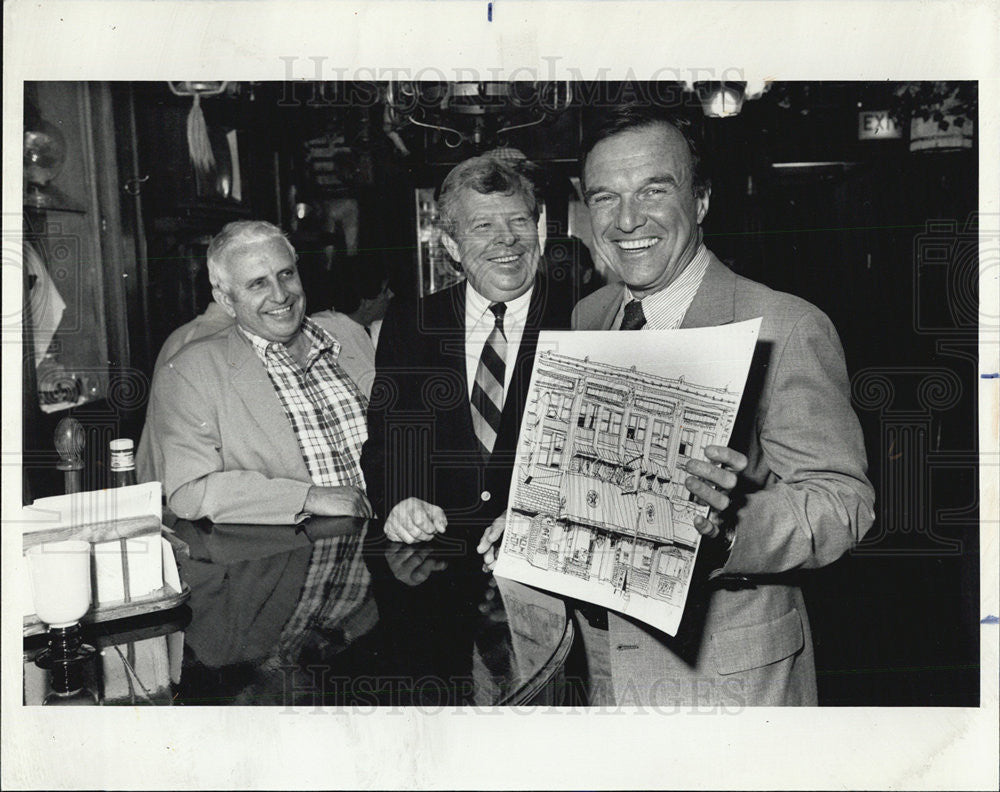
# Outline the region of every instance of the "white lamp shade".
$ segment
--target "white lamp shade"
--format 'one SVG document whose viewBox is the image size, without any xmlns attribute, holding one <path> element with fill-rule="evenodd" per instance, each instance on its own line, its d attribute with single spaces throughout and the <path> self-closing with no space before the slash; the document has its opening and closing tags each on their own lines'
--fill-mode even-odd
<svg viewBox="0 0 1000 792">
<path fill-rule="evenodd" d="M 39 619 L 51 627 L 61 628 L 73 625 L 85 615 L 91 604 L 91 547 L 89 542 L 80 540 L 70 540 L 39 545 L 31 548 L 26 553 L 31 577 L 34 608 Z"/>
</svg>

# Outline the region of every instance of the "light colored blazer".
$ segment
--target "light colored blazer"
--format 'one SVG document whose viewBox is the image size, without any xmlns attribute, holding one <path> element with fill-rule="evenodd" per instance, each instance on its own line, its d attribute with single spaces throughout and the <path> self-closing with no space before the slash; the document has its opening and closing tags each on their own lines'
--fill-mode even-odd
<svg viewBox="0 0 1000 792">
<path fill-rule="evenodd" d="M 874 492 L 866 477 L 866 457 L 860 424 L 850 405 L 850 392 L 841 343 L 829 319 L 812 304 L 736 275 L 714 257 L 681 326 L 685 328 L 716 326 L 758 317 L 764 320 L 730 446 L 746 454 L 750 462 L 736 491 L 735 544 L 724 564 L 707 574 L 714 557 L 710 540 L 703 542 L 684 617 L 676 639 L 611 612 L 608 617 L 612 678 L 617 704 L 712 705 L 727 707 L 817 703 L 811 633 L 796 573 L 832 563 L 857 543 L 873 523 Z M 579 303 L 573 313 L 573 329 L 610 329 L 624 294 L 623 284 L 608 285 Z"/>
<path fill-rule="evenodd" d="M 311 478 L 295 436 L 267 372 L 247 340 L 234 326 L 186 345 L 155 374 L 147 414 L 147 422 L 137 456 L 137 471 L 140 481 L 161 480 L 169 509 L 182 518 L 193 519 L 207 517 L 216 522 L 279 524 L 300 520 Z"/>
<path fill-rule="evenodd" d="M 191 519 L 210 517 L 213 521 L 270 524 L 292 523 L 301 518 L 305 495 L 312 482 L 297 440 L 268 375 L 246 338 L 235 330 L 235 325 L 214 302 L 203 315 L 170 336 L 157 361 L 146 419 L 136 457 L 138 481 L 162 481 L 169 508 L 180 517 Z M 219 454 L 227 478 L 214 478 L 203 485 L 192 483 L 194 473 L 209 465 L 215 477 L 216 455 L 201 456 L 205 449 L 191 457 L 192 465 L 185 464 L 184 455 L 190 453 L 190 443 L 199 444 L 199 433 L 165 451 L 165 438 L 179 439 L 184 430 L 185 409 L 190 402 L 205 399 L 214 407 L 220 429 L 233 427 L 236 431 L 227 431 L 225 445 Z M 321 313 L 310 318 L 339 340 L 338 325 Z M 359 366 L 345 366 L 346 373 L 363 389 Z M 252 484 L 263 475 L 270 482 L 259 490 Z M 163 368 L 172 368 L 174 375 L 159 377 Z M 235 490 L 226 489 L 238 480 L 245 485 Z M 188 354 L 188 348 L 197 346 L 199 352 Z M 213 324 L 222 324 L 223 330 L 213 329 Z M 174 338 L 174 350 L 166 350 Z"/>
<path fill-rule="evenodd" d="M 375 374 L 375 350 L 374 335 L 369 336 L 364 327 L 345 314 L 331 310 L 325 310 L 312 315 L 311 319 L 323 326 L 339 341 L 341 348 L 338 357 L 338 363 L 366 397 L 370 397 Z"/>
<path fill-rule="evenodd" d="M 183 347 L 190 342 L 227 328 L 235 322 L 220 304 L 212 301 L 207 306 L 204 312 L 193 319 L 177 328 L 168 336 L 161 347 L 154 366 L 154 374 Z"/>
</svg>

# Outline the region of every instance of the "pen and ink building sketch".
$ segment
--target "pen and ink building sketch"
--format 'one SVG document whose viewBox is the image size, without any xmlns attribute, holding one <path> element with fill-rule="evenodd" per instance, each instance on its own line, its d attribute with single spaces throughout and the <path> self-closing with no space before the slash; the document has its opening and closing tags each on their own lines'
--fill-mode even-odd
<svg viewBox="0 0 1000 792">
<path fill-rule="evenodd" d="M 545 351 L 537 357 L 532 394 L 524 421 L 512 486 L 512 505 L 503 546 L 504 555 L 525 561 L 533 567 L 595 583 L 620 600 L 639 596 L 683 607 L 699 541 L 693 518 L 708 511 L 684 488 L 686 461 L 703 456 L 704 446 L 728 439 L 739 403 L 741 393 L 637 370 Z"/>
</svg>

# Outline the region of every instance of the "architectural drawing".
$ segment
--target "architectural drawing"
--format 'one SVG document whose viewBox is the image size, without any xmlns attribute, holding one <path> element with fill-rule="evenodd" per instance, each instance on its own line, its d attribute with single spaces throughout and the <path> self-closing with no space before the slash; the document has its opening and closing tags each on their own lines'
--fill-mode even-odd
<svg viewBox="0 0 1000 792">
<path fill-rule="evenodd" d="M 727 443 L 735 419 L 758 324 L 752 321 L 739 337 L 744 349 L 735 362 L 732 347 L 694 344 L 698 348 L 721 350 L 730 376 L 724 386 L 702 384 L 709 379 L 718 380 L 718 361 L 712 378 L 689 377 L 692 366 L 680 366 L 674 376 L 628 365 L 631 348 L 641 340 L 647 345 L 691 338 L 692 332 L 718 334 L 718 329 L 629 333 L 629 350 L 620 349 L 621 334 L 588 334 L 619 345 L 581 357 L 565 353 L 567 342 L 582 334 L 552 334 L 550 348 L 538 353 L 518 447 L 506 529 L 496 573 L 632 614 L 673 634 L 682 612 L 700 539 L 693 518 L 708 511 L 686 490 L 684 465 L 689 459 L 702 458 L 705 445 Z M 694 367 L 704 369 L 711 362 L 702 357 Z"/>
</svg>

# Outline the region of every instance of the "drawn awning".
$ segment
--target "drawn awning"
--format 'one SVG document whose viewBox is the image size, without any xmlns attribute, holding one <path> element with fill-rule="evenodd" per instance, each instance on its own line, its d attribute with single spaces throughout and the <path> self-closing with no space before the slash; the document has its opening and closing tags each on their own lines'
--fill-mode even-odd
<svg viewBox="0 0 1000 792">
<path fill-rule="evenodd" d="M 670 468 L 652 459 L 648 459 L 643 462 L 643 474 L 648 475 L 652 474 L 659 478 L 668 481 L 672 479 Z"/>
<path fill-rule="evenodd" d="M 615 451 L 601 446 L 591 439 L 589 443 L 578 437 L 576 443 L 576 453 L 581 454 L 614 466 L 622 466 L 623 461 L 619 454 Z"/>
<path fill-rule="evenodd" d="M 671 505 L 669 498 L 647 492 L 639 494 L 638 506 L 642 511 L 638 524 L 638 536 L 661 542 L 673 542 L 675 538 Z"/>
<path fill-rule="evenodd" d="M 642 538 L 658 542 L 674 542 L 674 535 L 671 506 L 668 498 L 643 491 L 638 497 L 634 492 L 623 492 L 617 485 L 584 475 L 566 473 L 563 477 L 560 495 L 565 500 L 561 516 L 578 523 L 602 528 L 627 535 L 637 535 Z"/>
<path fill-rule="evenodd" d="M 637 514 L 636 494 L 624 494 L 619 487 L 598 479 L 578 474 L 567 473 L 563 476 L 561 494 L 565 503 L 562 516 L 579 523 L 626 533 L 634 533 Z"/>
</svg>

